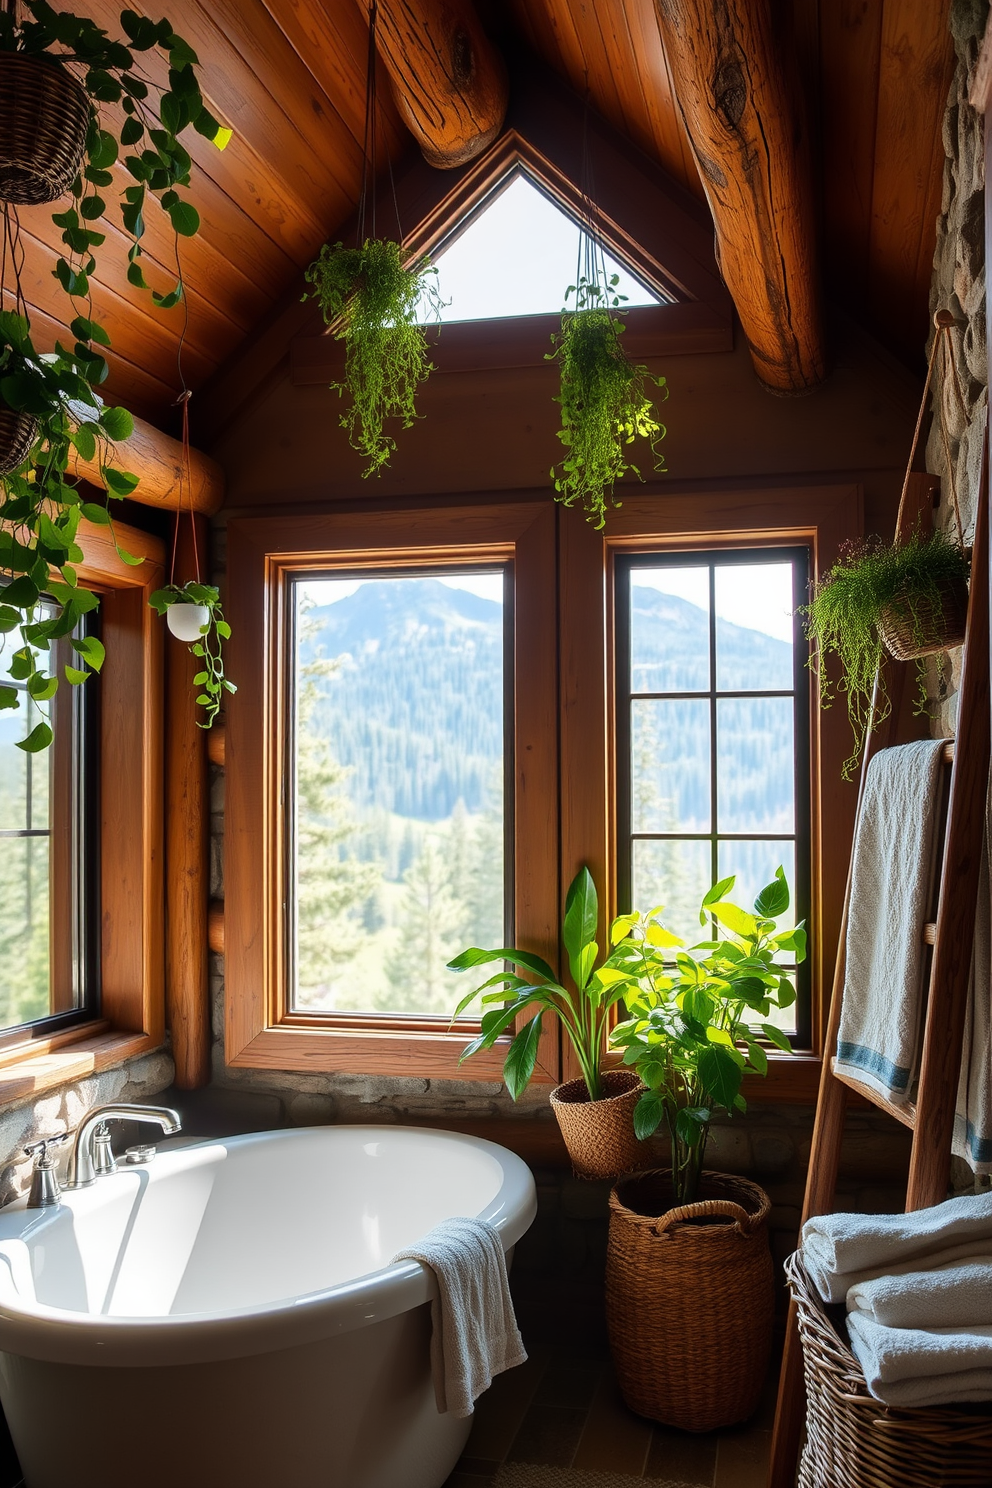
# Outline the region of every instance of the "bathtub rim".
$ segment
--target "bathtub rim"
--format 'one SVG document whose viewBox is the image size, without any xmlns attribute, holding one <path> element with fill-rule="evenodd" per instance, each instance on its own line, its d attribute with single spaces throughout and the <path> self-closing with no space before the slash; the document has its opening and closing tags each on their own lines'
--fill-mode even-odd
<svg viewBox="0 0 992 1488">
<path fill-rule="evenodd" d="M 19 1307 L 17 1293 L 6 1284 L 0 1292 L 0 1352 L 47 1362 L 103 1367 L 151 1367 L 214 1362 L 270 1353 L 339 1336 L 425 1305 L 438 1295 L 433 1273 L 418 1261 L 402 1261 L 330 1287 L 283 1300 L 222 1312 L 146 1318 L 95 1316 L 38 1303 Z M 495 1198 L 478 1214 L 496 1227 L 507 1253 L 531 1225 L 538 1209 L 533 1174 L 521 1158 L 498 1144 L 466 1134 L 419 1126 L 342 1124 L 334 1126 L 295 1127 L 209 1139 L 164 1151 L 155 1162 L 177 1159 L 171 1166 L 180 1167 L 183 1154 L 262 1143 L 314 1133 L 348 1132 L 395 1138 L 399 1133 L 429 1136 L 483 1150 L 503 1168 L 503 1181 Z M 2 1211 L 3 1215 L 26 1211 L 24 1198 Z M 63 1200 L 71 1209 L 75 1195 L 69 1192 Z"/>
</svg>

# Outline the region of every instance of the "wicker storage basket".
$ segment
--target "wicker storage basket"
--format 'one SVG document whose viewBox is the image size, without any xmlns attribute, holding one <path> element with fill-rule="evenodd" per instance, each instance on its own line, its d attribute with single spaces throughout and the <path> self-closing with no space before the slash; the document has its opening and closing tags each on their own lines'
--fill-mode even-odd
<svg viewBox="0 0 992 1488">
<path fill-rule="evenodd" d="M 0 398 L 0 476 L 7 475 L 24 463 L 34 442 L 38 426 L 37 421 L 33 416 L 10 409 Z"/>
<path fill-rule="evenodd" d="M 808 1278 L 798 1252 L 786 1260 L 786 1275 L 797 1307 L 798 1325 L 803 1349 L 807 1399 L 807 1437 L 800 1464 L 799 1488 L 987 1488 L 992 1481 L 992 1405 L 896 1410 L 885 1407 L 870 1395 L 858 1362 L 831 1322 L 828 1310 Z"/>
<path fill-rule="evenodd" d="M 602 1076 L 607 1095 L 596 1101 L 590 1101 L 585 1081 L 581 1077 L 561 1085 L 552 1091 L 550 1099 L 577 1177 L 589 1179 L 613 1179 L 636 1167 L 642 1148 L 634 1133 L 633 1111 L 643 1089 L 639 1076 L 631 1070 L 607 1071 Z"/>
<path fill-rule="evenodd" d="M 672 1209 L 671 1171 L 666 1169 L 642 1173 L 619 1183 L 612 1192 L 606 1279 L 607 1325 L 618 1379 L 627 1406 L 641 1415 L 689 1431 L 704 1432 L 743 1421 L 756 1409 L 765 1381 L 771 1351 L 774 1304 L 773 1265 L 766 1227 L 771 1201 L 757 1185 L 737 1176 L 703 1173 L 699 1202 Z"/>
<path fill-rule="evenodd" d="M 0 199 L 19 206 L 52 202 L 70 188 L 81 163 L 90 115 L 90 103 L 81 85 L 62 67 L 42 59 L 13 52 L 0 52 Z"/>
<path fill-rule="evenodd" d="M 896 600 L 883 611 L 879 624 L 880 635 L 890 654 L 900 661 L 917 659 L 961 645 L 964 641 L 968 601 L 968 587 L 963 575 L 939 585 L 939 601 L 925 596 L 916 601 L 915 613 L 908 603 Z"/>
</svg>

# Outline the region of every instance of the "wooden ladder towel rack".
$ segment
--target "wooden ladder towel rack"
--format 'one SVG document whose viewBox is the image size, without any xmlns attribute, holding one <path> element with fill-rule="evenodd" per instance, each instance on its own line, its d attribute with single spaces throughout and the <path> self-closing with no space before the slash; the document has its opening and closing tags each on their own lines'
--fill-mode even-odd
<svg viewBox="0 0 992 1488">
<path fill-rule="evenodd" d="M 924 940 L 933 946 L 916 1099 L 910 1107 L 897 1106 L 847 1074 L 837 1075 L 834 1065 L 844 980 L 850 873 L 841 927 L 802 1220 L 833 1210 L 848 1093 L 852 1089 L 912 1129 L 912 1145 L 905 1212 L 942 1202 L 948 1191 L 954 1118 L 963 1043 L 985 821 L 990 759 L 988 458 L 986 453 L 976 517 L 968 611 L 959 698 L 957 735 L 943 751 L 950 777 L 935 922 L 925 927 Z M 791 1303 L 773 1435 L 769 1488 L 794 1488 L 805 1407 L 802 1353 L 796 1325 L 795 1306 Z M 861 780 L 862 795 L 869 752 L 867 746 Z"/>
</svg>

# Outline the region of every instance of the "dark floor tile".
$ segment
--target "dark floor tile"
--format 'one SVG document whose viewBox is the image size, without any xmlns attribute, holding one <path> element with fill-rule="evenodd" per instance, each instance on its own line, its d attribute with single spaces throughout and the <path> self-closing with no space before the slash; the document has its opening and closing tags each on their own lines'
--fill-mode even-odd
<svg viewBox="0 0 992 1488">
<path fill-rule="evenodd" d="M 532 1347 L 527 1362 L 496 1377 L 488 1391 L 476 1403 L 472 1430 L 464 1455 L 469 1458 L 502 1462 L 509 1451 L 527 1413 L 549 1363 L 548 1351 Z"/>
<path fill-rule="evenodd" d="M 508 1454 L 507 1460 L 554 1466 L 568 1467 L 571 1463 L 586 1421 L 586 1411 L 553 1406 L 540 1406 L 535 1403 L 530 1408 Z"/>
<path fill-rule="evenodd" d="M 588 1410 L 606 1363 L 600 1356 L 585 1362 L 565 1364 L 553 1358 L 548 1367 L 534 1397 L 535 1405 Z"/>
<path fill-rule="evenodd" d="M 680 1483 L 704 1485 L 710 1488 L 714 1481 L 717 1453 L 716 1435 L 687 1433 L 655 1426 L 644 1477 L 673 1480 Z"/>
<path fill-rule="evenodd" d="M 463 1454 L 457 1464 L 457 1470 L 464 1474 L 476 1477 L 491 1478 L 495 1476 L 501 1465 L 501 1460 L 495 1460 L 479 1458 Z"/>
<path fill-rule="evenodd" d="M 445 1482 L 442 1488 L 488 1488 L 495 1481 L 494 1477 L 483 1478 L 463 1472 L 460 1468 L 456 1468 L 450 1477 Z"/>
<path fill-rule="evenodd" d="M 721 1433 L 718 1445 L 714 1488 L 766 1488 L 767 1477 L 771 1446 L 771 1431 L 750 1427 Z"/>
<path fill-rule="evenodd" d="M 622 1398 L 612 1366 L 607 1366 L 602 1373 L 572 1464 L 573 1468 L 587 1471 L 610 1472 L 638 1477 L 642 1476 L 652 1437 L 652 1424 L 628 1410 Z"/>
</svg>

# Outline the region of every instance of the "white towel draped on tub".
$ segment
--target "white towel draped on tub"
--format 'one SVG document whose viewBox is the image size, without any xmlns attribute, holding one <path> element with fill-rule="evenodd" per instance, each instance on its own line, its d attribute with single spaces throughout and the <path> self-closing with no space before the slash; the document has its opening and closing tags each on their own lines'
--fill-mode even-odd
<svg viewBox="0 0 992 1488">
<path fill-rule="evenodd" d="M 973 1260 L 992 1253 L 992 1192 L 962 1196 L 910 1214 L 876 1215 L 840 1213 L 810 1218 L 803 1227 L 801 1239 L 802 1256 L 807 1272 L 823 1298 L 829 1302 L 843 1302 L 850 1288 L 875 1277 L 927 1270 L 957 1261 Z"/>
<path fill-rule="evenodd" d="M 852 859 L 852 881 L 846 945 L 846 968 L 836 1065 L 895 1102 L 908 1101 L 916 1063 L 923 989 L 924 953 L 922 934 L 933 875 L 938 819 L 941 740 L 923 740 L 880 751 L 869 764 Z"/>
<path fill-rule="evenodd" d="M 487 1389 L 495 1376 L 526 1361 L 527 1356 L 517 1326 L 509 1287 L 502 1243 L 496 1229 L 481 1219 L 457 1216 L 442 1222 L 412 1246 L 397 1252 L 392 1261 L 417 1260 L 431 1269 L 437 1281 L 438 1297 L 431 1302 L 432 1331 L 431 1364 L 438 1411 L 463 1418 L 472 1414 L 475 1400 Z"/>
<path fill-rule="evenodd" d="M 870 1393 L 889 1407 L 928 1407 L 962 1402 L 992 1400 L 992 1325 L 959 1328 L 946 1327 L 924 1330 L 881 1326 L 864 1313 L 854 1312 L 847 1315 L 851 1347 L 862 1368 Z"/>
<path fill-rule="evenodd" d="M 990 1242 L 989 1253 L 982 1257 L 958 1262 L 924 1271 L 914 1271 L 899 1275 L 889 1274 L 853 1285 L 847 1293 L 848 1312 L 857 1312 L 888 1328 L 928 1329 L 933 1328 L 966 1328 L 976 1325 L 992 1325 L 992 1246 Z"/>
</svg>

